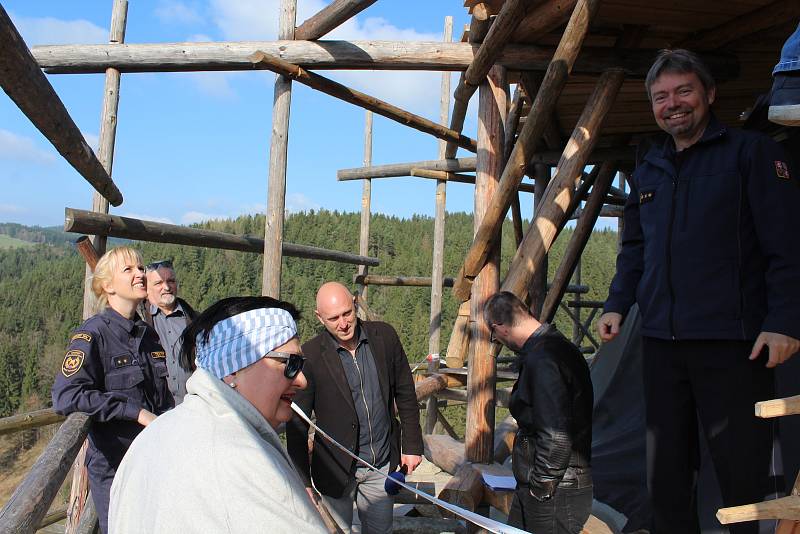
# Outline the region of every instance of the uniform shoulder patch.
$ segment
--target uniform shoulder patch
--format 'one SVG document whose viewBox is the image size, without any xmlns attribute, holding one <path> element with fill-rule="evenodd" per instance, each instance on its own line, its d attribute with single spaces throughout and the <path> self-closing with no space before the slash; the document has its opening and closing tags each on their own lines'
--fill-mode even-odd
<svg viewBox="0 0 800 534">
<path fill-rule="evenodd" d="M 83 340 L 87 342 L 91 342 L 92 338 L 92 337 L 89 333 L 83 332 L 77 332 L 71 337 L 70 342 L 78 340 Z"/>
<path fill-rule="evenodd" d="M 63 361 L 61 370 L 63 375 L 68 378 L 76 373 L 81 368 L 85 358 L 85 353 L 80 350 L 71 350 L 66 353 L 64 361 Z"/>
<path fill-rule="evenodd" d="M 790 174 L 788 166 L 785 162 L 779 160 L 775 160 L 775 164 L 776 174 L 778 178 L 789 180 L 790 178 Z"/>
<path fill-rule="evenodd" d="M 162 359 L 166 358 L 166 352 L 164 351 L 152 351 L 151 354 L 152 358 L 157 359 Z"/>
</svg>

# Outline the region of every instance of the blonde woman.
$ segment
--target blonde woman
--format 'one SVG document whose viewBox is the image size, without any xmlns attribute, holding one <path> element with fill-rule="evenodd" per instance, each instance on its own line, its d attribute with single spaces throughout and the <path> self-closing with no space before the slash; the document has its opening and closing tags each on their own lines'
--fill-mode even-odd
<svg viewBox="0 0 800 534">
<path fill-rule="evenodd" d="M 86 461 L 91 492 L 102 534 L 107 532 L 108 503 L 112 480 L 125 452 L 138 433 L 158 415 L 175 406 L 168 388 L 165 353 L 154 330 L 137 316 L 136 307 L 147 296 L 145 271 L 141 255 L 130 247 L 119 247 L 108 251 L 98 262 L 90 284 L 98 303 L 99 313 L 88 319 L 73 332 L 63 362 L 52 389 L 53 406 L 58 413 L 84 412 L 92 417 Z"/>
</svg>

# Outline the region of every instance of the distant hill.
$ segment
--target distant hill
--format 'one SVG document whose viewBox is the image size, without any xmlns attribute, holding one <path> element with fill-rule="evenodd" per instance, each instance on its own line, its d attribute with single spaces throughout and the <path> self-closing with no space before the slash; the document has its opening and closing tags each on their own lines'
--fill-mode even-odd
<svg viewBox="0 0 800 534">
<path fill-rule="evenodd" d="M 35 246 L 33 243 L 12 237 L 8 236 L 9 235 L 0 234 L 0 249 L 19 248 L 27 248 Z"/>
<path fill-rule="evenodd" d="M 4 224 L 0 226 L 3 242 L 36 241 L 32 245 L 0 249 L 0 417 L 49 404 L 51 383 L 61 364 L 69 332 L 81 322 L 84 263 L 71 244 L 75 237 L 52 228 Z M 172 258 L 181 284 L 181 294 L 199 311 L 221 298 L 235 295 L 260 294 L 262 255 L 155 243 L 136 243 L 146 261 Z M 419 215 L 408 219 L 375 215 L 371 222 L 369 254 L 378 257 L 382 265 L 370 269 L 370 273 L 389 275 L 430 276 L 433 238 L 433 219 Z M 418 363 L 428 352 L 430 288 L 403 288 L 370 286 L 368 300 L 371 309 L 396 327 L 410 360 Z M 296 304 L 303 314 L 299 327 L 300 339 L 307 340 L 321 329 L 313 312 L 316 290 L 323 281 L 338 280 L 351 287 L 356 266 L 286 257 L 283 264 L 282 297 Z M 285 226 L 285 241 L 351 252 L 357 252 L 360 214 L 323 211 L 289 214 Z M 613 273 L 617 239 L 615 231 L 595 231 L 584 254 L 583 283 L 590 286 L 589 300 L 604 300 Z M 473 235 L 472 216 L 462 212 L 447 215 L 444 276 L 456 275 Z M 265 218 L 261 215 L 204 223 L 201 227 L 238 234 L 263 235 Z M 445 351 L 457 310 L 457 303 L 448 289 L 443 294 L 441 353 Z M 501 272 L 506 273 L 513 250 L 513 232 L 508 223 L 503 233 Z M 551 279 L 572 230 L 565 229 L 550 254 L 549 275 Z M 564 315 L 558 315 L 555 322 L 568 337 L 573 328 Z"/>
</svg>

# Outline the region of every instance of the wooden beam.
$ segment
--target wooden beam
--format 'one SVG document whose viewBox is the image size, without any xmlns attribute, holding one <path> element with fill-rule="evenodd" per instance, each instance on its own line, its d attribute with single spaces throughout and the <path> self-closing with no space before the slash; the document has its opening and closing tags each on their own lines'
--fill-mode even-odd
<svg viewBox="0 0 800 534">
<path fill-rule="evenodd" d="M 274 84 L 274 95 L 273 99 L 267 198 L 265 218 L 265 229 L 263 245 L 262 295 L 280 298 L 281 279 L 283 252 L 283 233 L 284 223 L 289 123 L 292 92 L 292 79 L 278 72 Z M 280 0 L 279 7 L 278 36 L 282 39 L 294 39 L 297 5 L 297 0 Z"/>
<path fill-rule="evenodd" d="M 785 497 L 763 502 L 719 509 L 716 515 L 721 524 L 729 524 L 750 521 L 776 519 L 787 520 L 800 521 L 800 496 L 795 495 Z"/>
<path fill-rule="evenodd" d="M 523 90 L 518 83 L 506 118 L 504 129 L 505 136 L 504 143 L 504 161 L 507 161 L 512 151 L 516 136 L 516 132 L 519 126 L 521 113 L 523 106 Z M 519 196 L 517 193 L 512 199 L 512 222 L 515 240 L 515 249 L 521 243 L 523 236 L 521 209 Z"/>
<path fill-rule="evenodd" d="M 519 296 L 523 296 L 532 277 L 555 239 L 558 230 L 569 215 L 566 211 L 569 207 L 576 180 L 582 176 L 587 154 L 591 151 L 604 118 L 613 103 L 624 77 L 624 72 L 613 70 L 606 73 L 598 80 L 595 90 L 589 99 L 570 140 L 567 145 L 563 159 L 556 173 L 548 187 L 541 207 L 537 211 L 523 242 L 514 257 L 502 289 L 510 291 Z"/>
<path fill-rule="evenodd" d="M 432 277 L 426 277 L 398 276 L 378 275 L 355 275 L 354 280 L 355 284 L 389 286 L 412 287 L 430 287 L 432 284 Z M 452 287 L 453 283 L 453 278 L 442 278 L 442 287 Z"/>
<path fill-rule="evenodd" d="M 771 418 L 789 415 L 796 415 L 800 414 L 800 395 L 796 396 L 759 402 L 755 403 L 755 413 L 756 417 L 765 418 Z"/>
<path fill-rule="evenodd" d="M 30 51 L 4 9 L 0 4 L 0 85 L 7 94 L 40 132 L 48 139 L 69 164 L 73 166 L 100 194 L 116 207 L 124 201 L 122 195 L 72 119 L 63 103 L 38 66 Z"/>
<path fill-rule="evenodd" d="M 0 435 L 7 434 L 32 428 L 37 428 L 61 422 L 65 420 L 64 416 L 56 413 L 52 408 L 48 408 L 22 414 L 15 415 L 0 419 Z"/>
<path fill-rule="evenodd" d="M 524 171 L 533 151 L 540 140 L 546 123 L 566 82 L 598 5 L 600 0 L 578 0 L 568 25 L 563 34 L 558 48 L 549 65 L 541 86 L 533 102 L 528 116 L 500 179 L 500 185 L 493 199 L 470 248 L 456 282 L 455 293 L 458 298 L 463 301 L 469 298 L 470 285 L 481 269 L 500 234 L 500 229 L 513 196 L 524 175 Z"/>
<path fill-rule="evenodd" d="M 465 356 L 467 353 L 471 331 L 469 327 L 470 305 L 469 300 L 460 305 L 452 331 L 446 354 L 446 363 L 448 368 L 463 368 Z"/>
<path fill-rule="evenodd" d="M 240 235 L 129 218 L 70 208 L 65 208 L 64 232 L 102 234 L 114 237 L 145 241 L 177 244 L 209 248 L 213 248 L 255 253 L 263 253 L 264 241 L 258 238 L 246 235 Z M 336 261 L 342 263 L 376 266 L 380 264 L 379 259 L 316 247 L 283 242 L 283 253 L 287 256 L 321 260 Z"/>
<path fill-rule="evenodd" d="M 260 66 L 287 77 L 314 89 L 349 103 L 356 105 L 402 124 L 447 141 L 451 141 L 464 148 L 473 152 L 477 152 L 477 146 L 474 140 L 418 115 L 411 113 L 377 98 L 347 87 L 339 83 L 319 75 L 310 72 L 298 66 L 259 51 L 251 56 L 254 65 Z"/>
<path fill-rule="evenodd" d="M 15 490 L 0 512 L 0 529 L 4 532 L 34 532 L 37 526 L 41 523 L 72 465 L 72 461 L 87 436 L 90 425 L 89 416 L 83 413 L 72 413 L 62 424 L 43 452 L 36 461 L 21 484 Z"/>
<path fill-rule="evenodd" d="M 528 301 L 530 311 L 536 317 L 540 317 L 543 304 L 546 297 L 548 288 L 547 277 L 549 259 L 546 255 L 542 260 L 541 268 L 533 278 L 529 286 L 528 291 L 529 300 Z M 532 175 L 535 180 L 536 188 L 533 201 L 533 212 L 534 216 L 544 197 L 546 189 L 550 182 L 551 178 L 551 166 L 539 163 L 533 166 L 533 171 Z M 515 247 L 519 250 L 520 243 Z"/>
<path fill-rule="evenodd" d="M 295 30 L 294 38 L 298 40 L 316 40 L 328 33 L 376 2 L 376 0 L 334 0 L 314 15 L 309 18 L 298 27 Z"/>
<path fill-rule="evenodd" d="M 503 3 L 500 11 L 489 29 L 472 62 L 462 76 L 454 93 L 455 107 L 460 108 L 453 113 L 454 122 L 450 127 L 460 132 L 463 128 L 464 117 L 470 99 L 484 79 L 509 40 L 513 31 L 522 19 L 528 5 L 528 0 L 508 0 Z M 456 153 L 456 146 L 448 146 L 445 157 L 454 157 Z"/>
<path fill-rule="evenodd" d="M 462 464 L 452 478 L 447 483 L 444 488 L 439 494 L 440 499 L 468 510 L 474 512 L 481 503 L 483 499 L 483 490 L 484 486 L 481 473 L 469 463 Z M 449 511 L 442 510 L 443 517 L 453 517 Z"/>
<path fill-rule="evenodd" d="M 307 69 L 346 70 L 405 70 L 464 71 L 471 63 L 480 45 L 460 42 L 446 43 L 434 41 L 269 41 L 207 42 L 107 45 L 53 45 L 32 47 L 31 51 L 38 64 L 49 74 L 101 73 L 111 66 L 125 72 L 249 71 L 255 67 L 249 57 L 258 50 Z M 613 67 L 623 68 L 632 77 L 644 78 L 658 50 L 647 49 L 627 50 L 623 53 L 605 48 L 586 48 L 573 66 L 576 73 L 596 74 Z M 513 70 L 546 70 L 554 53 L 554 48 L 512 44 L 505 47 L 495 63 Z M 701 54 L 718 82 L 736 75 L 739 61 L 734 57 L 718 54 Z"/>
<path fill-rule="evenodd" d="M 418 402 L 426 399 L 437 392 L 445 389 L 448 385 L 448 381 L 446 376 L 439 374 L 433 374 L 416 383 L 415 388 L 417 399 Z"/>
<path fill-rule="evenodd" d="M 470 184 L 475 184 L 475 176 L 452 173 L 445 171 L 440 171 L 425 169 L 411 169 L 410 176 L 431 179 Z M 519 185 L 518 191 L 521 192 L 533 193 L 535 189 L 534 185 L 523 183 Z"/>
<path fill-rule="evenodd" d="M 472 462 L 490 463 L 493 451 L 495 384 L 496 364 L 489 329 L 483 318 L 483 306 L 487 299 L 498 291 L 500 278 L 500 246 L 498 241 L 475 280 L 470 300 L 470 324 L 472 331 L 470 340 L 467 388 L 468 393 L 465 438 L 467 459 Z M 480 86 L 478 112 L 478 147 L 474 216 L 474 229 L 478 229 L 496 190 L 504 164 L 504 127 L 508 105 L 508 87 L 505 68 L 501 67 L 492 67 L 486 79 Z"/>
<path fill-rule="evenodd" d="M 369 237 L 371 214 L 371 178 L 364 178 L 362 185 L 361 213 L 360 222 L 359 245 L 359 254 L 365 256 L 369 254 Z M 371 165 L 372 159 L 373 115 L 372 111 L 365 111 L 364 152 L 363 165 L 366 167 Z M 367 300 L 368 288 L 366 285 L 358 284 L 358 300 L 363 303 Z M 368 272 L 368 267 L 362 264 L 357 271 L 358 275 L 366 275 Z M 366 316 L 361 318 L 366 320 Z M 363 310 L 359 307 L 359 311 Z"/>
<path fill-rule="evenodd" d="M 576 4 L 576 0 L 549 0 L 540 3 L 530 10 L 515 30 L 512 41 L 519 42 L 536 42 L 543 36 L 560 26 L 566 23 Z"/>
<path fill-rule="evenodd" d="M 507 458 L 511 455 L 514 441 L 518 427 L 517 423 L 513 416 L 509 415 L 496 427 L 495 431 L 494 448 L 493 461 L 499 464 L 503 464 Z"/>
<path fill-rule="evenodd" d="M 93 245 L 89 237 L 84 235 L 78 238 L 75 242 L 76 247 L 86 263 L 86 267 L 91 275 L 94 270 L 98 261 L 101 256 Z"/>
<path fill-rule="evenodd" d="M 440 435 L 424 435 L 423 437 L 425 456 L 428 460 L 444 471 L 451 474 L 455 474 L 460 466 L 466 462 L 464 444 L 447 435 Z"/>
<path fill-rule="evenodd" d="M 788 20 L 795 20 L 800 14 L 800 2 L 781 0 L 777 0 L 766 6 L 760 7 L 730 20 L 720 25 L 694 34 L 685 39 L 675 43 L 674 48 L 688 48 L 694 50 L 712 50 L 720 48 L 738 39 L 772 27 Z"/>
<path fill-rule="evenodd" d="M 381 178 L 411 176 L 412 170 L 428 170 L 443 171 L 452 173 L 467 172 L 474 172 L 476 165 L 476 157 L 465 157 L 467 158 L 428 160 L 403 163 L 397 163 L 366 167 L 362 167 L 347 169 L 340 169 L 337 173 L 337 180 L 342 181 L 362 179 L 366 177 L 375 178 Z"/>
<path fill-rule="evenodd" d="M 563 255 L 561 262 L 553 278 L 552 286 L 545 299 L 539 321 L 552 322 L 566 289 L 594 227 L 603 205 L 607 193 L 616 173 L 616 164 L 612 162 L 607 162 L 602 165 L 593 185 L 592 192 Z"/>
<path fill-rule="evenodd" d="M 439 179 L 436 184 L 435 201 L 434 234 L 432 257 L 430 313 L 429 318 L 429 337 L 428 352 L 431 356 L 429 371 L 434 372 L 438 371 L 440 360 L 440 346 L 442 307 L 442 289 L 444 278 L 443 273 L 446 213 L 446 193 L 447 183 L 446 179 Z M 444 125 L 448 123 L 450 83 L 450 72 L 445 72 L 441 74 L 440 95 L 440 124 Z M 424 433 L 428 434 L 433 433 L 437 423 L 440 418 L 435 394 L 427 400 L 426 415 L 424 425 Z M 452 41 L 453 18 L 448 15 L 445 19 L 443 41 L 448 42 Z M 446 143 L 440 139 L 438 143 L 438 158 L 444 158 Z"/>
</svg>

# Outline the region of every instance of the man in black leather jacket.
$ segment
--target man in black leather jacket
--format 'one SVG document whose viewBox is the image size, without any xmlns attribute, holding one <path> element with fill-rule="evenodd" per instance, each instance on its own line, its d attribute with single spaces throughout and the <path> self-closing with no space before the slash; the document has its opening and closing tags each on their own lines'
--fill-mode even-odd
<svg viewBox="0 0 800 534">
<path fill-rule="evenodd" d="M 484 316 L 495 342 L 501 343 L 518 354 L 519 377 L 512 390 L 509 407 L 519 426 L 512 452 L 513 470 L 517 485 L 509 516 L 509 524 L 538 534 L 561 533 L 579 534 L 590 513 L 592 500 L 591 453 L 591 420 L 593 401 L 593 391 L 588 367 L 580 351 L 551 325 L 541 323 L 531 315 L 523 302 L 510 292 L 501 292 L 492 296 L 484 306 Z"/>
</svg>

